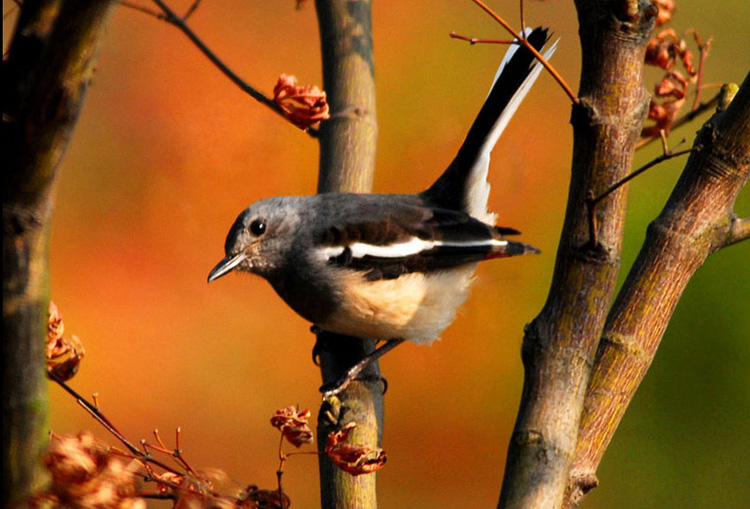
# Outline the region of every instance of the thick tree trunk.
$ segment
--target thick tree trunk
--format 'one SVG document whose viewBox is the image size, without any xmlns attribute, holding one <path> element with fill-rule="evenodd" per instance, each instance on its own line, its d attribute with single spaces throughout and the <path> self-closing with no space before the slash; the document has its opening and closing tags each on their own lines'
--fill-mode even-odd
<svg viewBox="0 0 750 509">
<path fill-rule="evenodd" d="M 519 412 L 509 448 L 499 508 L 556 507 L 562 502 L 576 446 L 580 416 L 595 352 L 614 291 L 619 265 L 626 204 L 625 187 L 615 192 L 596 208 L 596 239 L 590 239 L 586 202 L 588 193 L 600 193 L 625 176 L 632 166 L 634 151 L 646 113 L 649 97 L 642 84 L 645 48 L 652 28 L 655 10 L 650 1 L 620 1 L 578 0 L 576 4 L 579 16 L 582 59 L 579 104 L 573 106 L 571 121 L 574 131 L 572 171 L 567 208 L 551 289 L 543 310 L 526 328 L 522 351 L 525 379 Z"/>
<path fill-rule="evenodd" d="M 23 3 L 7 58 L 3 63 L 3 227 L 3 328 L 2 425 L 3 459 L 1 477 L 2 507 L 21 501 L 42 482 L 39 458 L 45 445 L 47 405 L 44 348 L 46 317 L 49 300 L 48 277 L 48 237 L 57 169 L 67 147 L 89 84 L 93 75 L 99 41 L 114 2 L 99 0 L 28 0 Z"/>
</svg>

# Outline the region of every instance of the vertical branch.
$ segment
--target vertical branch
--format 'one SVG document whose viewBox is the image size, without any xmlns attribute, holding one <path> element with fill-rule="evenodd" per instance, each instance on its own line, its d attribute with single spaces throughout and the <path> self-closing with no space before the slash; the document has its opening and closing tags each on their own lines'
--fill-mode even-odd
<svg viewBox="0 0 750 509">
<path fill-rule="evenodd" d="M 733 203 L 750 176 L 750 73 L 726 111 L 718 113 L 704 126 L 694 144 L 702 149 L 693 152 L 678 183 L 659 217 L 650 225 L 643 247 L 609 314 L 597 353 L 595 366 L 586 395 L 575 461 L 572 469 L 566 507 L 575 507 L 590 489 L 597 485 L 596 471 L 604 453 L 636 390 L 650 366 L 673 311 L 689 280 L 710 254 L 735 240 Z"/>
<path fill-rule="evenodd" d="M 46 372 L 44 364 L 44 343 L 48 294 L 48 239 L 54 187 L 58 168 L 68 144 L 94 70 L 98 45 L 114 2 L 98 0 L 28 0 L 23 3 L 7 58 L 3 63 L 3 153 L 5 160 L 3 171 L 3 368 L 2 437 L 3 445 L 2 482 L 3 506 L 8 506 L 24 497 L 42 481 L 38 470 L 39 458 L 46 439 Z"/>
<path fill-rule="evenodd" d="M 558 507 L 562 502 L 576 446 L 580 416 L 594 355 L 614 291 L 618 272 L 626 204 L 625 187 L 614 192 L 596 208 L 596 244 L 590 240 L 586 202 L 588 192 L 599 194 L 626 175 L 632 165 L 634 150 L 648 106 L 648 94 L 642 85 L 644 53 L 656 11 L 650 1 L 626 0 L 607 2 L 596 0 L 577 0 L 582 54 L 579 103 L 574 105 L 571 118 L 574 134 L 572 171 L 566 215 L 558 251 L 551 289 L 543 310 L 526 328 L 522 351 L 525 376 L 520 408 L 509 448 L 499 507 Z"/>
<path fill-rule="evenodd" d="M 320 30 L 324 88 L 330 108 L 331 118 L 320 126 L 320 174 L 318 192 L 370 192 L 374 173 L 377 133 L 374 70 L 372 47 L 371 2 L 367 0 L 351 1 L 323 0 L 316 2 Z"/>
<path fill-rule="evenodd" d="M 375 101 L 374 67 L 372 53 L 371 4 L 370 0 L 316 0 L 316 6 L 320 31 L 324 84 L 331 110 L 331 118 L 323 123 L 320 130 L 320 155 L 319 192 L 370 192 L 374 170 L 377 132 Z M 365 373 L 372 381 L 351 383 L 334 401 L 325 401 L 321 407 L 318 423 L 319 448 L 324 448 L 327 434 L 351 421 L 358 422 L 350 438 L 355 443 L 377 447 L 382 433 L 383 401 L 378 368 L 375 362 Z M 323 453 L 320 457 L 321 507 L 326 508 L 363 508 L 376 507 L 375 474 L 352 476 L 335 467 Z M 374 349 L 373 341 L 341 336 L 322 331 L 318 336 L 317 348 L 324 384 L 336 381 L 344 371 Z"/>
</svg>

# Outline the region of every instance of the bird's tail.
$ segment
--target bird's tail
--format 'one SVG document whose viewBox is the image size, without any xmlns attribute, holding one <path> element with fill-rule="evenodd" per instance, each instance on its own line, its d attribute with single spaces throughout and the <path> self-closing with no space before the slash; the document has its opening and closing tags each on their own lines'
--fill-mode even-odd
<svg viewBox="0 0 750 509">
<path fill-rule="evenodd" d="M 528 244 L 514 241 L 510 241 L 506 239 L 503 245 L 493 246 L 493 250 L 485 256 L 485 260 L 500 258 L 517 256 L 529 254 L 540 254 L 540 250 Z"/>
<path fill-rule="evenodd" d="M 463 211 L 486 223 L 494 224 L 494 215 L 487 212 L 487 204 L 490 186 L 487 181 L 490 153 L 502 132 L 537 78 L 542 69 L 542 65 L 526 47 L 517 43 L 510 46 L 498 69 L 489 94 L 454 160 L 437 181 L 423 195 L 437 205 L 446 208 Z M 547 28 L 525 29 L 526 40 L 540 53 L 549 39 Z M 544 58 L 549 58 L 555 50 L 557 42 L 544 52 Z"/>
</svg>

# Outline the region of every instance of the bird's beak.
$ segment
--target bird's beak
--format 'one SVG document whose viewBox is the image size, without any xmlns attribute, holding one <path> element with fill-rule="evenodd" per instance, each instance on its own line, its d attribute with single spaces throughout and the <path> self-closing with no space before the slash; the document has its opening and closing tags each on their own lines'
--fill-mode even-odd
<svg viewBox="0 0 750 509">
<path fill-rule="evenodd" d="M 226 257 L 217 264 L 211 271 L 208 276 L 208 281 L 209 283 L 219 278 L 232 271 L 243 261 L 248 257 L 244 251 L 235 255 Z"/>
</svg>

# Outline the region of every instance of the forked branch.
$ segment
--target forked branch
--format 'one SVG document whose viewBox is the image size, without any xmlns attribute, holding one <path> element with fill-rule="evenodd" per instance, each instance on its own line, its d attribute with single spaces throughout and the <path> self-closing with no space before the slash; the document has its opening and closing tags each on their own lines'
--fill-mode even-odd
<svg viewBox="0 0 750 509">
<path fill-rule="evenodd" d="M 747 218 L 738 220 L 732 211 L 736 198 L 750 176 L 750 73 L 726 111 L 717 113 L 704 125 L 694 144 L 703 148 L 692 153 L 681 177 L 661 214 L 649 227 L 645 243 L 608 316 L 597 352 L 594 368 L 587 391 L 575 457 L 564 507 L 576 507 L 585 494 L 597 484 L 595 471 L 627 407 L 650 365 L 678 301 L 692 276 L 710 254 L 722 248 L 748 238 L 750 231 Z"/>
</svg>

